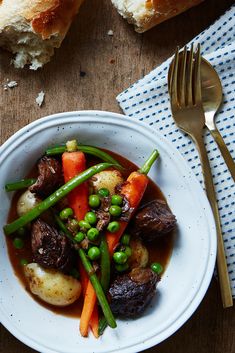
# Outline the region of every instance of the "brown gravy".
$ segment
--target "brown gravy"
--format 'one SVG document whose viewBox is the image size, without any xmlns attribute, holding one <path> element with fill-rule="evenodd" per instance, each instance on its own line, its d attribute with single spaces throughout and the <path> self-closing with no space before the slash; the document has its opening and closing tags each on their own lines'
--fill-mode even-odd
<svg viewBox="0 0 235 353">
<path fill-rule="evenodd" d="M 54 313 L 71 317 L 80 317 L 83 300 L 81 295 L 80 299 L 71 305 L 66 307 L 57 307 L 44 303 L 30 292 L 24 274 L 22 265 L 20 263 L 20 259 L 27 259 L 28 263 L 32 261 L 31 245 L 30 238 L 30 232 L 24 236 L 24 248 L 19 250 L 14 248 L 11 236 L 6 238 L 9 257 L 15 273 L 17 277 L 30 295 L 40 304 L 49 310 L 53 311 Z M 164 269 L 165 269 L 170 258 L 173 246 L 174 235 L 173 232 L 166 237 L 161 239 L 150 245 L 146 244 L 149 254 L 149 263 L 156 262 L 161 263 Z M 160 199 L 165 200 L 165 198 L 158 186 L 151 180 L 150 181 L 142 201 L 143 204 L 154 199 Z M 121 165 L 125 168 L 123 174 L 126 179 L 132 171 L 139 169 L 136 165 L 125 158 L 115 153 L 105 150 L 119 161 Z M 8 223 L 12 222 L 14 219 L 18 218 L 16 208 L 17 200 L 22 192 L 18 191 L 13 197 L 8 217 Z M 101 161 L 97 159 L 89 157 L 88 165 L 92 165 Z M 35 168 L 29 173 L 28 177 L 35 177 L 37 173 Z"/>
</svg>

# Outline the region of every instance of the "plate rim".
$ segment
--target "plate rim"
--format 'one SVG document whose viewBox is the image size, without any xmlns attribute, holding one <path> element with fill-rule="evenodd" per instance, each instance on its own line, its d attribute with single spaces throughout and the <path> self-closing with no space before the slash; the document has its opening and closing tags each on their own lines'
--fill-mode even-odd
<svg viewBox="0 0 235 353">
<path fill-rule="evenodd" d="M 118 349 L 112 350 L 113 353 L 122 351 L 124 353 L 132 353 L 149 348 L 163 341 L 177 331 L 191 316 L 198 307 L 207 291 L 209 285 L 213 274 L 215 262 L 217 242 L 216 237 L 214 219 L 208 200 L 193 172 L 179 151 L 163 136 L 156 130 L 150 127 L 147 123 L 139 121 L 119 113 L 97 110 L 84 110 L 80 111 L 74 111 L 57 113 L 40 118 L 26 125 L 9 137 L 0 147 L 0 166 L 3 159 L 3 152 L 10 148 L 13 142 L 19 138 L 35 129 L 42 124 L 52 122 L 57 119 L 61 119 L 71 117 L 75 118 L 80 117 L 90 117 L 94 118 L 105 117 L 117 118 L 143 128 L 159 138 L 168 148 L 174 152 L 184 165 L 186 170 L 190 173 L 191 177 L 201 190 L 201 195 L 203 203 L 205 207 L 203 211 L 206 215 L 208 219 L 208 224 L 210 231 L 210 255 L 207 262 L 207 276 L 202 279 L 202 282 L 200 287 L 189 306 L 185 309 L 181 316 L 176 319 L 163 333 L 159 333 L 157 337 L 161 336 L 161 339 L 154 339 L 156 336 L 151 337 L 143 342 L 134 344 L 123 349 Z M 30 347 L 37 350 L 42 348 L 42 346 L 24 334 L 11 324 L 10 320 L 1 318 L 1 322 L 9 332 L 22 342 Z M 55 353 L 54 349 L 43 347 L 47 349 L 42 352 L 49 353 Z M 0 307 L 1 316 L 5 315 L 4 314 Z"/>
</svg>

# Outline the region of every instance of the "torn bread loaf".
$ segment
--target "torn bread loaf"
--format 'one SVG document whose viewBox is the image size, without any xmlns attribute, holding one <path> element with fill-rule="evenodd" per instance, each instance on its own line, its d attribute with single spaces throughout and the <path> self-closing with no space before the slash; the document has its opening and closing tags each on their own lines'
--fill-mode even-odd
<svg viewBox="0 0 235 353">
<path fill-rule="evenodd" d="M 146 31 L 156 25 L 172 17 L 177 15 L 198 4 L 204 0 L 111 0 L 113 4 L 117 9 L 120 14 L 130 23 L 135 25 L 135 30 L 141 33 Z"/>
<path fill-rule="evenodd" d="M 0 46 L 14 53 L 15 57 L 13 61 L 16 68 L 23 68 L 25 65 L 30 64 L 30 68 L 35 70 L 41 67 L 49 61 L 54 52 L 54 48 L 59 48 L 70 26 L 75 15 L 76 15 L 83 0 L 0 0 Z"/>
</svg>

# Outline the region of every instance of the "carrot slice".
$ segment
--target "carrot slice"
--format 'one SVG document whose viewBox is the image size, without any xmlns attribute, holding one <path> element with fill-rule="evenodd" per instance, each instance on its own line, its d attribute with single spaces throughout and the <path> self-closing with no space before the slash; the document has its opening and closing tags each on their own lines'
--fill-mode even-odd
<svg viewBox="0 0 235 353">
<path fill-rule="evenodd" d="M 64 152 L 62 156 L 62 163 L 63 165 L 64 179 L 66 183 L 68 181 L 86 169 L 86 161 L 84 153 L 79 151 L 74 152 Z M 88 187 L 87 183 L 83 183 L 70 192 L 68 196 L 68 201 L 70 206 L 73 210 L 77 220 L 82 220 L 85 216 L 89 209 L 88 200 Z"/>
<path fill-rule="evenodd" d="M 89 324 L 95 337 L 97 338 L 99 337 L 98 330 L 99 319 L 98 312 L 98 307 L 96 301 L 94 307 Z M 79 265 L 80 278 L 82 286 L 82 290 L 84 298 L 90 294 L 86 294 L 88 286 L 89 280 L 88 275 L 83 266 L 81 262 L 79 260 L 78 267 Z M 82 327 L 85 327 L 85 324 L 82 324 Z M 82 312 L 85 310 L 84 307 L 83 308 Z M 86 332 L 86 329 L 84 329 L 84 332 Z M 82 321 L 82 316 L 81 319 Z M 87 330 L 88 332 L 88 327 Z"/>
<path fill-rule="evenodd" d="M 97 338 L 99 337 L 98 329 L 99 325 L 99 320 L 98 309 L 97 302 L 96 304 L 93 311 L 90 321 L 90 326 L 92 330 L 94 336 Z"/>
<path fill-rule="evenodd" d="M 130 207 L 133 209 L 132 216 L 137 209 L 145 191 L 148 184 L 148 177 L 144 174 L 137 171 L 133 171 L 129 176 L 126 182 L 122 186 L 120 194 L 126 197 L 130 204 Z M 108 245 L 110 255 L 112 256 L 115 248 L 124 232 L 129 222 L 119 221 L 120 229 L 114 233 L 106 232 L 106 238 Z"/>
<path fill-rule="evenodd" d="M 84 303 L 80 320 L 80 332 L 83 337 L 87 337 L 88 335 L 89 324 L 91 319 L 92 314 L 96 303 L 96 294 L 92 285 L 90 281 L 89 280 L 87 287 L 84 300 Z"/>
</svg>

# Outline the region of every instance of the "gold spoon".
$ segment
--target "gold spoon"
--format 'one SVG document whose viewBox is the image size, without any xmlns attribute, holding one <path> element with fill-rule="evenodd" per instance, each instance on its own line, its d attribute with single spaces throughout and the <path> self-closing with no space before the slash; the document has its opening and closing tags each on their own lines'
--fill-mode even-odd
<svg viewBox="0 0 235 353">
<path fill-rule="evenodd" d="M 222 91 L 222 87 L 219 76 L 216 71 L 210 63 L 202 57 L 201 64 L 201 71 L 202 93 L 202 97 L 203 105 L 205 116 L 205 124 L 209 130 L 217 144 L 223 157 L 226 164 L 232 176 L 235 182 L 235 163 L 222 137 L 215 124 L 214 117 L 220 106 L 222 102 L 223 95 Z"/>
</svg>

